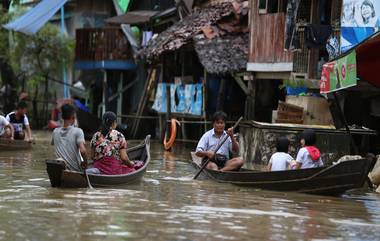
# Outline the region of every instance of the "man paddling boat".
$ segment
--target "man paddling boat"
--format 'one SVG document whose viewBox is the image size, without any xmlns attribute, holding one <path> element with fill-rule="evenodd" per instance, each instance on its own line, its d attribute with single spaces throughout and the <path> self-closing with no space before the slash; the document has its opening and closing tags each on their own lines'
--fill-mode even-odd
<svg viewBox="0 0 380 241">
<path fill-rule="evenodd" d="M 226 113 L 219 111 L 214 113 L 213 118 L 213 128 L 205 133 L 201 138 L 198 143 L 196 150 L 196 154 L 198 157 L 207 158 L 210 160 L 208 163 L 206 168 L 215 170 L 226 171 L 238 170 L 244 163 L 243 159 L 239 157 L 230 159 L 230 152 L 235 153 L 239 153 L 239 145 L 234 136 L 233 128 L 230 128 L 226 131 L 224 130 L 225 126 L 225 122 L 227 117 Z M 225 137 L 227 135 L 229 136 L 227 140 L 223 144 L 215 154 L 215 149 L 218 145 Z"/>
<path fill-rule="evenodd" d="M 53 132 L 51 144 L 55 146 L 55 152 L 57 157 L 63 159 L 66 163 L 68 169 L 75 171 L 80 171 L 87 166 L 87 157 L 85 144 L 85 140 L 83 130 L 74 126 L 75 121 L 76 117 L 75 107 L 69 104 L 66 104 L 61 107 L 62 113 L 63 127 L 56 128 Z M 81 156 L 83 157 L 83 162 L 81 157 Z"/>
</svg>

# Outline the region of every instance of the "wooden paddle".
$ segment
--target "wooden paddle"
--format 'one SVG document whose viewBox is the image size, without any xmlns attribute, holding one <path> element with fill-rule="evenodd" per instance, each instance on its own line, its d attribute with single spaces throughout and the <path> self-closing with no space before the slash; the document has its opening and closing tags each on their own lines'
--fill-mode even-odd
<svg viewBox="0 0 380 241">
<path fill-rule="evenodd" d="M 83 168 L 84 170 L 84 176 L 86 179 L 86 183 L 87 181 L 88 188 L 93 189 L 92 185 L 91 185 L 87 172 L 86 173 L 87 168 Z M 82 155 L 80 155 L 81 159 L 81 162 L 84 162 Z"/>
<path fill-rule="evenodd" d="M 90 182 L 87 172 L 86 173 L 87 168 L 84 168 L 84 175 L 85 175 L 88 186 L 90 189 L 94 189 L 93 188 Z"/>
<path fill-rule="evenodd" d="M 209 163 L 210 159 L 208 157 L 204 157 L 202 161 L 204 163 L 200 169 L 193 178 L 194 179 L 196 179 L 207 165 Z M 229 138 L 229 135 L 226 135 L 222 141 L 218 144 L 214 151 L 215 155 L 217 152 L 228 138 Z M 240 117 L 233 127 L 231 128 L 234 129 L 239 125 L 239 124 L 243 118 L 244 117 Z"/>
</svg>

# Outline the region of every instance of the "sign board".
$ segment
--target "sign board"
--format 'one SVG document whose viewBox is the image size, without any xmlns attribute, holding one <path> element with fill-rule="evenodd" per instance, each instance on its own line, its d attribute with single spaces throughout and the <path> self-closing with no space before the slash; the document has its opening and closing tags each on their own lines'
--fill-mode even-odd
<svg viewBox="0 0 380 241">
<path fill-rule="evenodd" d="M 320 93 L 327 93 L 357 85 L 357 71 L 356 56 L 356 52 L 352 51 L 351 53 L 335 61 L 329 62 L 323 65 L 322 71 L 322 75 L 320 83 Z"/>
<path fill-rule="evenodd" d="M 342 6 L 341 23 L 341 53 L 345 52 L 349 50 L 379 30 L 380 26 L 380 0 L 343 0 Z"/>
</svg>

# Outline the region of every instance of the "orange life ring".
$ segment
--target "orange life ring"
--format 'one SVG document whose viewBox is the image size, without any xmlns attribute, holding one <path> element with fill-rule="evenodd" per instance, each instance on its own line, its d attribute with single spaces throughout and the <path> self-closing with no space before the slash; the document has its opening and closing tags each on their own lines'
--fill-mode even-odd
<svg viewBox="0 0 380 241">
<path fill-rule="evenodd" d="M 173 145 L 175 141 L 177 132 L 177 127 L 176 125 L 178 121 L 176 119 L 172 118 L 171 121 L 171 131 L 169 140 L 167 142 L 167 131 L 165 131 L 165 134 L 163 142 L 165 150 L 167 150 L 168 151 Z"/>
</svg>

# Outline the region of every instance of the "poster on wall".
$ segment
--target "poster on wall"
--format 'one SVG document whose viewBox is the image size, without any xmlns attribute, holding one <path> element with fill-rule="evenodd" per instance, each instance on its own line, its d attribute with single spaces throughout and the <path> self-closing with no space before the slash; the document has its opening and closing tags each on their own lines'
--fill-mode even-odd
<svg viewBox="0 0 380 241">
<path fill-rule="evenodd" d="M 167 108 L 166 89 L 167 85 L 171 86 L 170 87 L 170 102 L 171 112 L 174 113 L 186 114 L 195 115 L 199 116 L 202 115 L 202 107 L 203 97 L 202 93 L 203 85 L 201 84 L 185 84 L 187 85 L 179 84 L 159 83 L 157 86 L 155 100 L 152 108 L 160 113 L 166 113 Z"/>
<path fill-rule="evenodd" d="M 341 19 L 341 51 L 342 53 L 347 51 L 363 41 L 370 36 L 379 30 L 380 26 L 380 0 L 343 0 Z"/>
<path fill-rule="evenodd" d="M 322 75 L 320 83 L 320 93 L 327 93 L 357 85 L 357 73 L 356 56 L 356 52 L 352 51 L 351 53 L 335 61 L 329 62 L 323 65 L 322 71 Z"/>
</svg>

